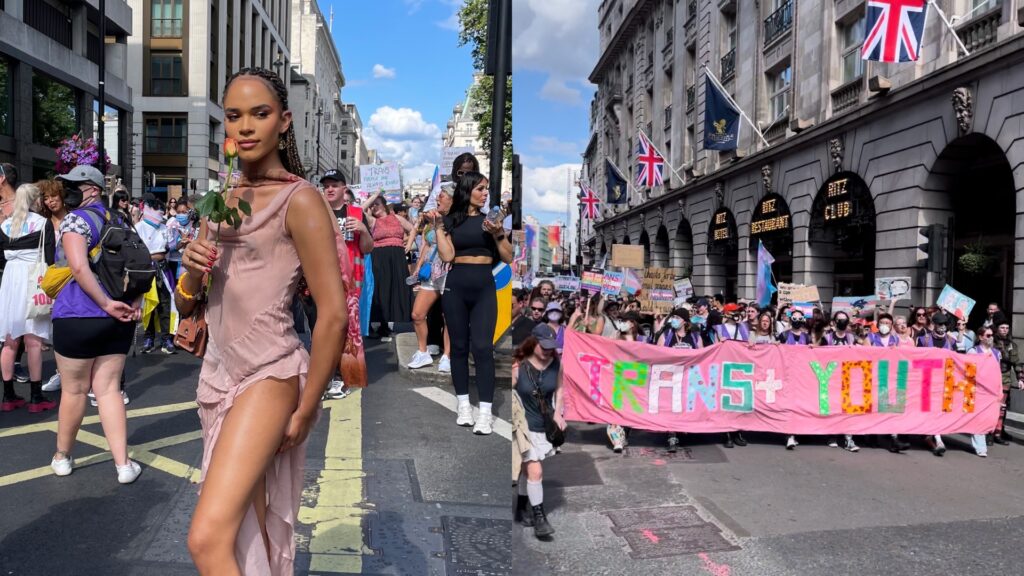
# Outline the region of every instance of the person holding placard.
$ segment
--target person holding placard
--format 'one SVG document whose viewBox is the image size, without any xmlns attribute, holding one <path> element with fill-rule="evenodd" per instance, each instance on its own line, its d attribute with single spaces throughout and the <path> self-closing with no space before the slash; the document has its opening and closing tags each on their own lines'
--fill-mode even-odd
<svg viewBox="0 0 1024 576">
<path fill-rule="evenodd" d="M 978 330 L 978 344 L 970 349 L 967 353 L 972 354 L 990 355 L 998 362 L 1002 365 L 1002 355 L 998 349 L 994 347 L 994 337 L 995 331 L 992 326 L 984 326 Z M 979 457 L 987 457 L 988 441 L 988 437 L 993 437 L 993 434 L 974 434 L 972 437 L 972 446 Z M 1001 432 L 1002 415 L 995 431 Z M 1004 399 L 1001 411 L 1005 409 L 1005 397 Z M 1000 445 L 1008 442 L 1001 439 Z"/>
<path fill-rule="evenodd" d="M 685 308 L 677 308 L 666 318 L 656 318 L 655 329 L 656 330 L 653 344 L 676 349 L 700 349 L 704 347 L 704 342 L 699 332 L 691 332 L 690 314 Z M 677 450 L 679 445 L 678 432 L 669 432 L 667 440 L 667 451 L 674 454 Z"/>
</svg>

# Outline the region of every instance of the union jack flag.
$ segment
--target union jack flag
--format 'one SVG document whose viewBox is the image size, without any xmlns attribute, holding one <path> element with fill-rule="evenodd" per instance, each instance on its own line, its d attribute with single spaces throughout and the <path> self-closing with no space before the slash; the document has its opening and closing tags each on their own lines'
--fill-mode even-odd
<svg viewBox="0 0 1024 576">
<path fill-rule="evenodd" d="M 640 131 L 638 135 L 637 162 L 637 170 L 636 185 L 641 186 L 652 187 L 663 184 L 663 172 L 665 160 L 657 151 L 647 138 L 643 131 Z"/>
<path fill-rule="evenodd" d="M 587 183 L 581 180 L 580 182 L 581 194 L 580 200 L 584 208 L 584 216 L 588 219 L 593 220 L 597 218 L 599 214 L 599 207 L 600 201 L 597 195 Z"/>
<path fill-rule="evenodd" d="M 867 9 L 865 23 L 866 36 L 862 49 L 862 59 L 891 63 L 916 61 L 919 56 L 928 7 L 926 0 L 867 0 Z"/>
</svg>

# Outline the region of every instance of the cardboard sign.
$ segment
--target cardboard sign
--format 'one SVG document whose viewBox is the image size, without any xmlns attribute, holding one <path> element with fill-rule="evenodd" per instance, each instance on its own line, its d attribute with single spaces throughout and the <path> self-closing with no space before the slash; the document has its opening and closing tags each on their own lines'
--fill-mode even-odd
<svg viewBox="0 0 1024 576">
<path fill-rule="evenodd" d="M 616 296 L 621 292 L 624 276 L 622 272 L 618 272 L 606 271 L 603 276 L 602 289 L 603 294 L 611 296 Z"/>
<path fill-rule="evenodd" d="M 795 302 L 819 302 L 820 298 L 817 286 L 813 285 L 807 286 L 802 284 L 786 283 L 780 282 L 778 285 L 778 301 L 780 305 Z"/>
<path fill-rule="evenodd" d="M 362 189 L 372 193 L 382 190 L 389 191 L 401 191 L 401 179 L 399 165 L 395 162 L 388 162 L 381 164 L 360 165 L 360 186 Z"/>
<path fill-rule="evenodd" d="M 581 280 L 581 289 L 594 294 L 601 292 L 603 284 L 603 271 L 599 270 L 593 271 L 584 271 Z"/>
<path fill-rule="evenodd" d="M 581 282 L 580 278 L 569 276 L 558 276 L 553 279 L 557 291 L 576 293 L 580 291 L 581 286 Z"/>
<path fill-rule="evenodd" d="M 611 265 L 617 267 L 640 269 L 644 269 L 644 257 L 645 255 L 643 246 L 637 246 L 616 244 L 612 246 Z"/>
<path fill-rule="evenodd" d="M 944 287 L 937 300 L 937 305 L 961 319 L 965 319 L 969 317 L 971 311 L 976 304 L 976 301 L 957 291 L 947 284 Z"/>
<path fill-rule="evenodd" d="M 684 300 L 694 296 L 694 290 L 690 278 L 684 278 L 674 281 L 675 296 Z"/>
<path fill-rule="evenodd" d="M 909 299 L 911 288 L 911 277 L 884 277 L 875 279 L 875 292 L 877 297 L 884 300 L 892 300 Z"/>
<path fill-rule="evenodd" d="M 451 180 L 451 171 L 455 159 L 460 155 L 464 153 L 473 153 L 476 151 L 471 147 L 443 147 L 440 165 L 440 177 L 444 180 Z"/>
<path fill-rule="evenodd" d="M 663 313 L 671 313 L 675 297 L 674 282 L 674 274 L 672 269 L 664 268 L 647 268 L 644 272 L 644 277 L 642 283 L 642 292 L 639 300 L 642 312 Z"/>
</svg>

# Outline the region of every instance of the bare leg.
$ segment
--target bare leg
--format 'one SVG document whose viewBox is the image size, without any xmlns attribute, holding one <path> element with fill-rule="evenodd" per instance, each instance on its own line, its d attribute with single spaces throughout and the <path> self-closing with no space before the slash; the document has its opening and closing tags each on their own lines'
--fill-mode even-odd
<svg viewBox="0 0 1024 576">
<path fill-rule="evenodd" d="M 37 382 L 41 380 L 42 376 L 42 340 L 37 336 L 27 333 L 24 337 L 24 344 L 28 360 L 28 369 L 30 381 Z"/>
<path fill-rule="evenodd" d="M 443 330 L 443 337 L 444 355 L 450 357 L 450 344 L 449 333 L 446 325 Z"/>
<path fill-rule="evenodd" d="M 427 317 L 438 296 L 437 292 L 433 290 L 425 290 L 421 288 L 415 299 L 412 312 L 412 319 L 418 342 L 418 350 L 424 354 L 427 350 L 427 342 L 428 334 Z"/>
<path fill-rule="evenodd" d="M 18 340 L 13 338 L 6 338 L 3 347 L 2 351 L 0 351 L 0 377 L 5 381 L 10 381 L 14 379 L 14 366 L 18 349 Z"/>
<path fill-rule="evenodd" d="M 70 454 L 85 413 L 86 405 L 86 394 L 90 388 L 94 359 L 72 359 L 56 354 L 56 359 L 61 378 L 62 389 L 58 415 L 57 451 Z"/>
<path fill-rule="evenodd" d="M 267 499 L 266 494 L 266 477 L 265 473 L 258 481 L 253 490 L 252 499 L 252 503 L 256 514 L 264 544 L 269 560 L 270 550 L 270 545 L 269 536 L 266 526 Z"/>
<path fill-rule="evenodd" d="M 126 355 L 107 355 L 96 358 L 92 370 L 92 389 L 97 401 L 100 420 L 116 466 L 122 466 L 128 463 L 126 411 L 120 392 L 120 379 L 126 359 Z"/>
</svg>

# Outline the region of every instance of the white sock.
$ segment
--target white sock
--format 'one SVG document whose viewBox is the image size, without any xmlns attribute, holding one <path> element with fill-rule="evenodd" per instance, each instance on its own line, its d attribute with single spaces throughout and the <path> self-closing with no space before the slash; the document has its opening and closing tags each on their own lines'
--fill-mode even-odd
<svg viewBox="0 0 1024 576">
<path fill-rule="evenodd" d="M 458 403 L 460 407 L 471 404 L 470 403 L 470 398 L 468 394 L 464 394 L 466 395 L 457 395 Z"/>
<path fill-rule="evenodd" d="M 492 414 L 492 403 L 486 402 L 480 402 L 479 407 L 480 413 L 490 415 Z"/>
<path fill-rule="evenodd" d="M 538 481 L 536 482 L 527 480 L 527 492 L 531 506 L 541 505 L 543 502 L 543 490 L 542 481 Z"/>
<path fill-rule="evenodd" d="M 528 496 L 527 485 L 527 480 L 525 470 L 520 474 L 517 486 L 518 495 L 523 496 Z"/>
</svg>

